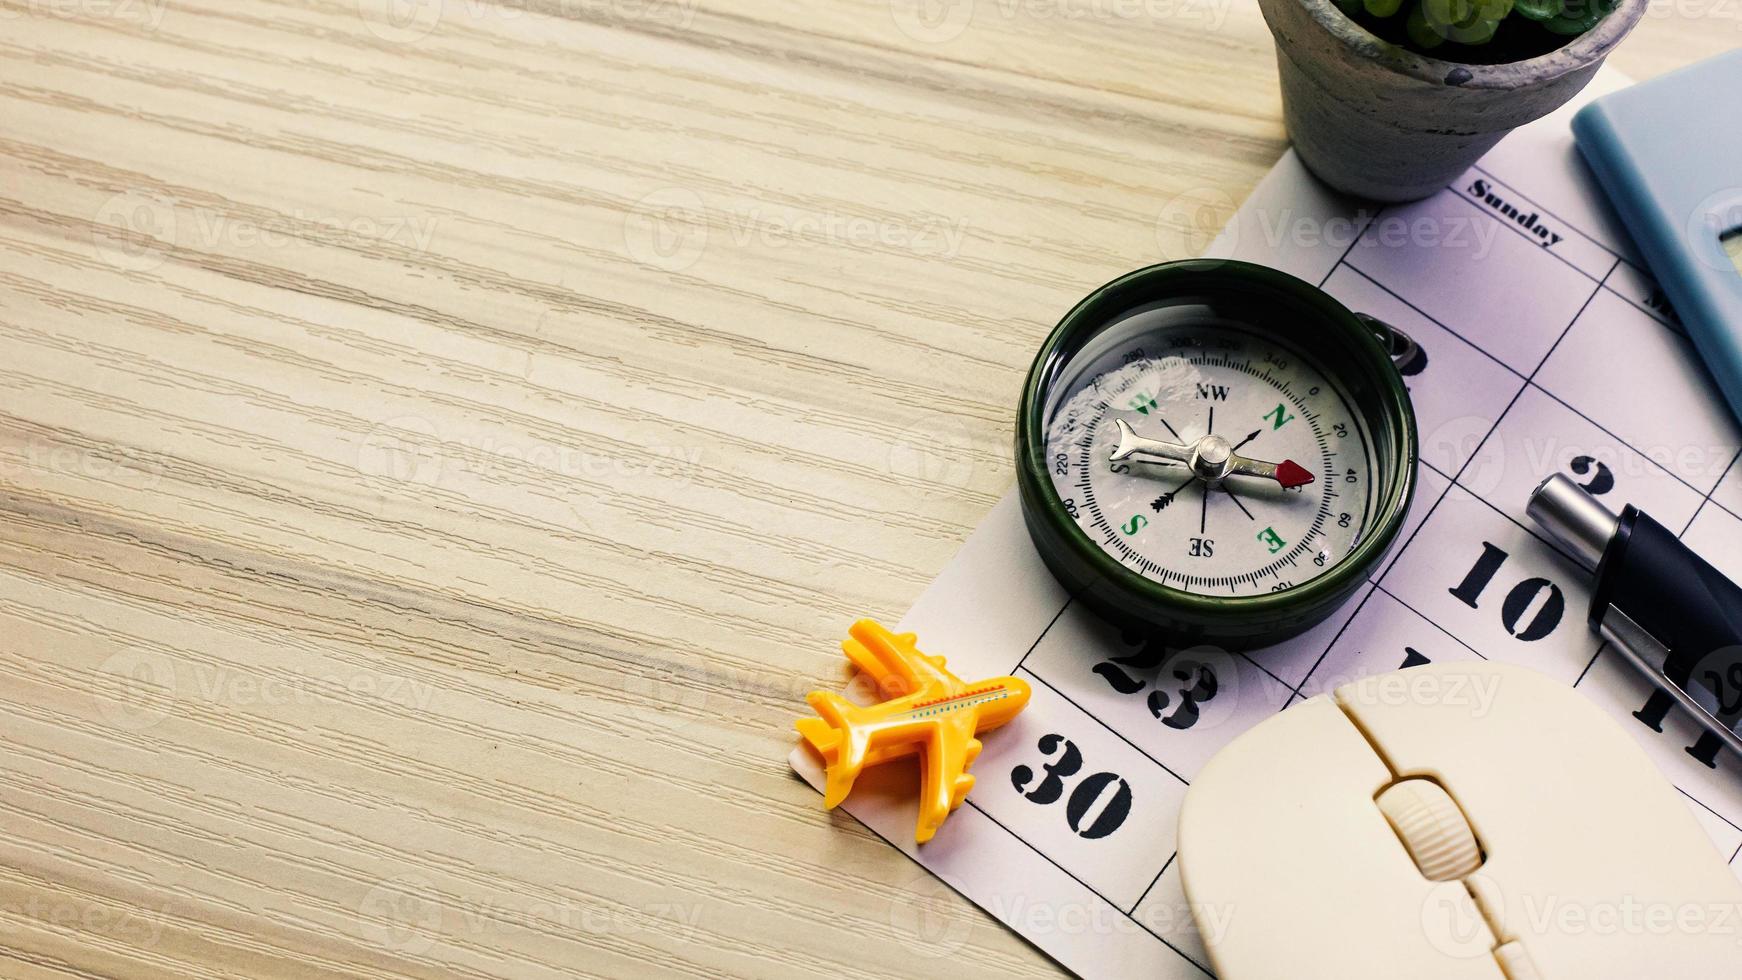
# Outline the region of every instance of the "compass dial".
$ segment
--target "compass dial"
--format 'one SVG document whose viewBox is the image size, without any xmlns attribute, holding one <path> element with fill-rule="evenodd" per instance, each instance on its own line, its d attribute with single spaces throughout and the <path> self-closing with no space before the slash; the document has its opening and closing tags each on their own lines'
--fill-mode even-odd
<svg viewBox="0 0 1742 980">
<path fill-rule="evenodd" d="M 1323 573 L 1356 546 L 1371 516 L 1374 461 L 1366 428 L 1347 394 L 1300 350 L 1245 327 L 1215 322 L 1176 323 L 1174 306 L 1135 311 L 1114 330 L 1125 339 L 1063 377 L 1045 435 L 1053 487 L 1082 530 L 1108 554 L 1146 578 L 1193 594 L 1239 596 L 1286 590 Z M 1158 442 L 1187 449 L 1185 460 L 1137 452 L 1115 459 L 1121 441 Z M 1281 475 L 1242 472 L 1223 463 L 1229 457 L 1268 463 Z"/>
<path fill-rule="evenodd" d="M 1099 288 L 1069 312 L 1043 344 L 1024 386 L 1016 437 L 1018 487 L 1026 526 L 1042 560 L 1073 596 L 1122 625 L 1159 629 L 1170 642 L 1250 649 L 1294 636 L 1330 615 L 1366 582 L 1400 531 L 1414 491 L 1417 431 L 1406 388 L 1388 350 L 1403 335 L 1349 310 L 1323 291 L 1286 273 L 1238 261 L 1190 260 L 1141 269 Z"/>
</svg>

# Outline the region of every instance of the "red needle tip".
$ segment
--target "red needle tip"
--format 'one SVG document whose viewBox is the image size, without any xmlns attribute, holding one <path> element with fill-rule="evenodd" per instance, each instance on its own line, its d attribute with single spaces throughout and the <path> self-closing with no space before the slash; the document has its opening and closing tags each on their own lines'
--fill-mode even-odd
<svg viewBox="0 0 1742 980">
<path fill-rule="evenodd" d="M 1290 489 L 1314 482 L 1314 476 L 1307 470 L 1291 460 L 1284 460 L 1276 468 L 1276 478 L 1279 484 L 1285 489 Z"/>
</svg>

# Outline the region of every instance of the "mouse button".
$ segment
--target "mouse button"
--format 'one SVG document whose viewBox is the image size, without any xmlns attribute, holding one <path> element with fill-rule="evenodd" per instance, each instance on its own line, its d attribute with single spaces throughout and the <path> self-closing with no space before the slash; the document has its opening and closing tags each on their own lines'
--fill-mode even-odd
<svg viewBox="0 0 1742 980">
<path fill-rule="evenodd" d="M 1423 931 L 1423 910 L 1439 903 L 1472 903 L 1460 884 L 1428 882 L 1409 861 L 1373 799 L 1394 777 L 1355 727 L 1328 698 L 1314 698 L 1275 715 L 1228 744 L 1199 773 L 1186 795 L 1179 823 L 1179 865 L 1186 897 L 1203 922 L 1209 909 L 1218 925 L 1202 934 L 1219 975 L 1234 978 L 1420 978 L 1424 980 L 1500 980 L 1499 970 L 1487 952 L 1494 940 L 1474 912 L 1476 956 L 1450 956 Z"/>
<path fill-rule="evenodd" d="M 1423 876 L 1433 881 L 1455 881 L 1473 874 L 1482 864 L 1482 852 L 1471 827 L 1458 805 L 1439 784 L 1425 778 L 1408 778 L 1387 787 L 1378 794 L 1375 801 Z"/>
</svg>

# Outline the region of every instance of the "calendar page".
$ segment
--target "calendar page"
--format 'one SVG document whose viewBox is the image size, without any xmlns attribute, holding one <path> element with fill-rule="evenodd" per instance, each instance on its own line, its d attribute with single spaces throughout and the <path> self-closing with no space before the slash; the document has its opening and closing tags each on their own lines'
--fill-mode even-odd
<svg viewBox="0 0 1742 980">
<path fill-rule="evenodd" d="M 1608 72 L 1572 105 L 1512 135 L 1445 191 L 1415 204 L 1380 206 L 1339 198 L 1312 179 L 1292 152 L 1284 156 L 1209 249 L 1211 255 L 1268 264 L 1320 285 L 1348 306 L 1399 327 L 1420 347 L 1402 366 L 1418 418 L 1421 442 L 1417 495 L 1397 547 L 1348 604 L 1312 632 L 1275 647 L 1215 659 L 1216 693 L 1191 715 L 1167 710 L 1183 701 L 1157 643 L 1111 627 L 1066 594 L 1033 551 L 1013 492 L 1000 502 L 899 625 L 965 680 L 1015 673 L 1033 686 L 1032 702 L 1014 722 L 986 736 L 969 798 L 924 847 L 914 845 L 914 772 L 866 772 L 844 809 L 1072 971 L 1091 977 L 1189 978 L 1211 975 L 1202 939 L 1182 891 L 1174 854 L 1178 809 L 1190 783 L 1213 753 L 1263 718 L 1356 678 L 1429 662 L 1486 658 L 1524 665 L 1576 687 L 1634 735 L 1692 807 L 1734 870 L 1742 843 L 1742 768 L 1588 629 L 1589 577 L 1545 539 L 1523 511 L 1530 492 L 1547 475 L 1563 471 L 1617 511 L 1629 501 L 1651 514 L 1724 572 L 1742 578 L 1742 438 L 1684 334 L 1579 160 L 1568 124 L 1579 104 L 1625 81 Z M 820 788 L 820 765 L 801 745 L 792 766 Z"/>
</svg>

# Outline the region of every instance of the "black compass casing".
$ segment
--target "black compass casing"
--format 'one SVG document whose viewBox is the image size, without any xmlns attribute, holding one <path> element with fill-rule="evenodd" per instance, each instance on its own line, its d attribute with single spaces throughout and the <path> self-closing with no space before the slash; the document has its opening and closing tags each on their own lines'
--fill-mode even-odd
<svg viewBox="0 0 1742 980">
<path fill-rule="evenodd" d="M 1414 494 L 1418 447 L 1416 422 L 1405 385 L 1390 356 L 1384 333 L 1323 291 L 1287 273 L 1240 261 L 1196 259 L 1161 264 L 1134 271 L 1097 289 L 1066 314 L 1041 347 L 1024 384 L 1014 438 L 1018 485 L 1024 520 L 1037 551 L 1056 578 L 1076 597 L 1116 624 L 1166 633 L 1170 645 L 1214 644 L 1231 650 L 1277 644 L 1318 624 L 1362 586 L 1396 540 Z M 1243 323 L 1295 348 L 1310 350 L 1351 399 L 1373 439 L 1374 507 L 1363 535 L 1353 549 L 1316 577 L 1281 591 L 1245 596 L 1203 595 L 1168 586 L 1133 571 L 1105 551 L 1082 530 L 1057 493 L 1047 471 L 1047 404 L 1068 365 L 1100 332 L 1134 309 L 1168 300 L 1213 307 L 1220 318 Z"/>
</svg>

